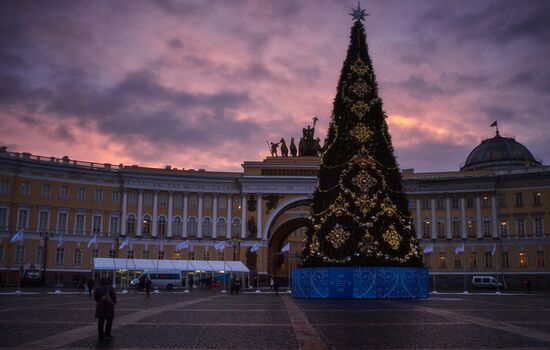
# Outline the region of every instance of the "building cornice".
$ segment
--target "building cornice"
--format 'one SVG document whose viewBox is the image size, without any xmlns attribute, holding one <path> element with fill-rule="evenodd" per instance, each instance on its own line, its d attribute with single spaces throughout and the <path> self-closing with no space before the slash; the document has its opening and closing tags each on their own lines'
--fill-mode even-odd
<svg viewBox="0 0 550 350">
<path fill-rule="evenodd" d="M 125 189 L 157 190 L 170 191 L 193 192 L 216 193 L 231 193 L 235 194 L 240 193 L 240 188 L 236 178 L 232 177 L 218 177 L 196 176 L 180 176 L 167 178 L 163 176 L 145 176 L 144 175 L 123 175 L 123 180 Z"/>
<path fill-rule="evenodd" d="M 242 186 L 242 193 L 266 193 L 289 194 L 304 194 L 308 195 L 313 193 L 317 181 L 317 177 L 307 176 L 246 176 L 241 179 L 240 182 Z"/>
</svg>

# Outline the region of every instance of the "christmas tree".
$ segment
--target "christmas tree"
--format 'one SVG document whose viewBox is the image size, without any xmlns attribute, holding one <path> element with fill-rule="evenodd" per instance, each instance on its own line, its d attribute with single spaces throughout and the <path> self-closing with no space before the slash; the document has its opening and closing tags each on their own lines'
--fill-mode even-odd
<svg viewBox="0 0 550 350">
<path fill-rule="evenodd" d="M 351 32 L 350 42 L 339 80 L 327 137 L 325 143 L 311 210 L 311 226 L 308 230 L 302 255 L 304 267 L 333 266 L 422 266 L 421 257 L 415 237 L 415 231 L 411 222 L 407 199 L 403 190 L 400 170 L 396 161 L 386 121 L 366 40 L 365 29 L 362 22 L 367 14 L 359 6 L 353 10 L 354 23 Z"/>
</svg>

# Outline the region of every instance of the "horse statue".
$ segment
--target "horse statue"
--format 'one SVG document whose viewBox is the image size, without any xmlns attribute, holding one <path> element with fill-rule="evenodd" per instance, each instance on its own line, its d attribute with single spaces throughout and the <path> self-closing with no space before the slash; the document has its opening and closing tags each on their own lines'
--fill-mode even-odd
<svg viewBox="0 0 550 350">
<path fill-rule="evenodd" d="M 294 137 L 291 137 L 290 150 L 292 157 L 298 156 L 297 155 L 297 148 L 295 144 Z"/>
<path fill-rule="evenodd" d="M 284 157 L 288 157 L 288 148 L 284 139 L 285 138 L 282 138 L 279 143 L 281 144 L 281 155 Z"/>
</svg>

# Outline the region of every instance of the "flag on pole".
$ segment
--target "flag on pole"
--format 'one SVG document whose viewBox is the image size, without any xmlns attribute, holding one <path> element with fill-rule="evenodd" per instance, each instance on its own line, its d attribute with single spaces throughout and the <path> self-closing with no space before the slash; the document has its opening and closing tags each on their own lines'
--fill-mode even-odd
<svg viewBox="0 0 550 350">
<path fill-rule="evenodd" d="M 175 251 L 179 251 L 183 249 L 189 248 L 189 240 L 186 240 L 176 245 L 175 249 L 177 250 Z"/>
<path fill-rule="evenodd" d="M 288 242 L 282 247 L 281 252 L 289 252 L 290 250 L 290 242 Z"/>
<path fill-rule="evenodd" d="M 220 251 L 224 250 L 225 246 L 225 241 L 222 241 L 218 243 L 214 246 L 215 248 L 215 250 Z"/>
<path fill-rule="evenodd" d="M 496 120 L 489 126 L 492 127 L 498 126 L 497 120 Z"/>
<path fill-rule="evenodd" d="M 490 254 L 495 255 L 496 251 L 496 243 L 493 244 L 492 253 Z"/>
<path fill-rule="evenodd" d="M 424 254 L 431 253 L 433 252 L 433 244 L 431 244 L 427 246 L 423 251 Z"/>
<path fill-rule="evenodd" d="M 87 247 L 90 248 L 92 245 L 97 243 L 97 234 L 94 234 L 94 235 L 90 240 L 88 243 Z"/>
<path fill-rule="evenodd" d="M 128 237 L 120 244 L 119 249 L 122 249 L 126 247 L 129 243 L 129 239 Z"/>
<path fill-rule="evenodd" d="M 16 232 L 12 238 L 10 240 L 11 243 L 18 242 L 16 241 L 21 241 L 25 238 L 24 237 L 23 229 L 20 229 L 20 230 Z"/>
<path fill-rule="evenodd" d="M 259 250 L 260 244 L 261 243 L 256 243 L 251 247 L 250 251 L 253 253 Z"/>
<path fill-rule="evenodd" d="M 61 248 L 63 245 L 64 239 L 64 235 L 62 234 L 61 233 L 58 237 L 57 244 L 57 248 Z"/>
<path fill-rule="evenodd" d="M 455 250 L 455 254 L 459 254 L 463 252 L 464 252 L 464 243 L 460 244 Z"/>
</svg>

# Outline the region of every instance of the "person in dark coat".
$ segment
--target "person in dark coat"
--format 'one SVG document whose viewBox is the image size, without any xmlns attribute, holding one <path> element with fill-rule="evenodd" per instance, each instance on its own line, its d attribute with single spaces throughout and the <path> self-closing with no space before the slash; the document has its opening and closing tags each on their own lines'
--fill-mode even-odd
<svg viewBox="0 0 550 350">
<path fill-rule="evenodd" d="M 144 286 L 146 294 L 146 297 L 149 297 L 152 284 L 152 281 L 147 277 L 145 277 Z"/>
<path fill-rule="evenodd" d="M 277 281 L 277 280 L 274 279 L 273 288 L 275 292 L 275 295 L 278 296 L 279 289 L 279 285 Z"/>
<path fill-rule="evenodd" d="M 98 320 L 98 333 L 100 340 L 105 339 L 111 339 L 112 336 L 111 332 L 114 315 L 114 307 L 116 303 L 116 293 L 112 287 L 110 281 L 105 278 L 101 278 L 99 284 L 94 293 L 94 298 L 96 302 L 96 311 L 95 316 Z"/>
<path fill-rule="evenodd" d="M 235 293 L 238 295 L 241 288 L 242 284 L 241 280 L 239 276 L 238 275 L 235 279 Z"/>
<path fill-rule="evenodd" d="M 91 296 L 93 291 L 94 285 L 94 281 L 91 277 L 89 280 L 88 278 L 87 284 L 88 292 L 89 296 Z"/>
</svg>

